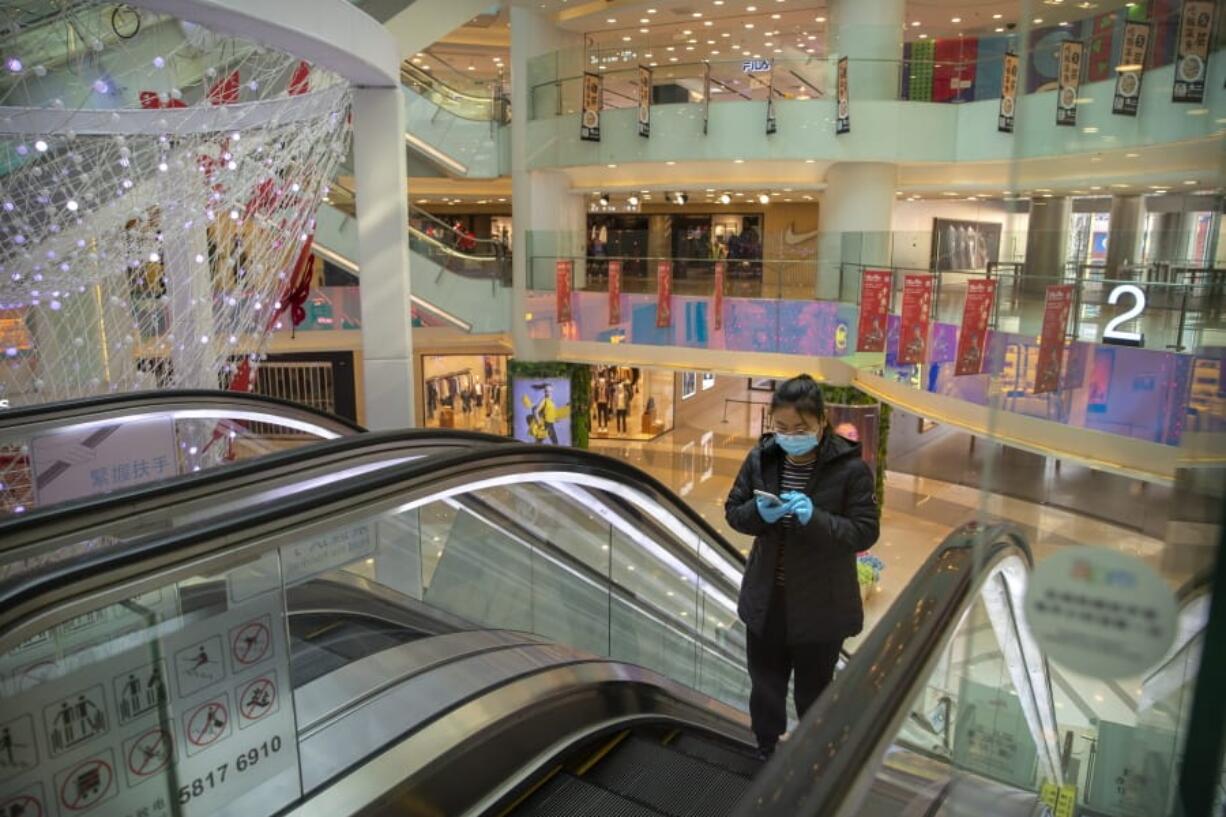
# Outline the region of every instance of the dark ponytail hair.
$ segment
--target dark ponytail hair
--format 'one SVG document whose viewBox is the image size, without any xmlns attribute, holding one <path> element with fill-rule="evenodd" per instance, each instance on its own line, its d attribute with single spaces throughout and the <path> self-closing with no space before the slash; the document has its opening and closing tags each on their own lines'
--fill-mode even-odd
<svg viewBox="0 0 1226 817">
<path fill-rule="evenodd" d="M 819 384 L 809 374 L 802 374 L 785 381 L 778 386 L 771 400 L 770 407 L 772 413 L 784 406 L 790 406 L 803 415 L 813 416 L 824 423 L 825 419 L 824 398 Z"/>
</svg>

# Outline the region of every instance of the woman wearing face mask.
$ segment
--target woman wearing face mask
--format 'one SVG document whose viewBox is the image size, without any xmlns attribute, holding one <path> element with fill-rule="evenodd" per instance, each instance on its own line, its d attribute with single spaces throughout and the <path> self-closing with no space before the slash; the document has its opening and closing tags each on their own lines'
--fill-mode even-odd
<svg viewBox="0 0 1226 817">
<path fill-rule="evenodd" d="M 811 377 L 804 374 L 780 384 L 771 401 L 772 429 L 748 455 L 725 504 L 726 519 L 733 529 L 755 537 L 740 591 L 738 614 L 747 626 L 747 656 L 751 685 L 750 714 L 761 754 L 769 757 L 787 726 L 786 690 L 794 672 L 794 699 L 799 717 L 803 716 L 832 678 L 843 641 L 863 629 L 863 613 L 856 567 L 857 553 L 870 547 L 878 538 L 879 528 L 873 474 L 860 455 L 860 445 L 831 432 L 826 420 L 821 389 Z"/>
</svg>

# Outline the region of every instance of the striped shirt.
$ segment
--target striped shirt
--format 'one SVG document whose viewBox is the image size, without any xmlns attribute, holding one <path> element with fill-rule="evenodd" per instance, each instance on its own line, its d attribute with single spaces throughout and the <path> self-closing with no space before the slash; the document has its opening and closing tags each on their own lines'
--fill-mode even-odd
<svg viewBox="0 0 1226 817">
<path fill-rule="evenodd" d="M 785 457 L 781 477 L 781 495 L 794 491 L 804 493 L 816 466 L 816 459 L 804 464 L 795 464 Z M 776 586 L 783 586 L 785 582 L 785 573 L 784 562 L 785 550 L 781 540 L 775 578 Z M 782 523 L 787 528 L 794 527 L 797 523 L 794 514 L 788 514 L 783 518 Z"/>
</svg>

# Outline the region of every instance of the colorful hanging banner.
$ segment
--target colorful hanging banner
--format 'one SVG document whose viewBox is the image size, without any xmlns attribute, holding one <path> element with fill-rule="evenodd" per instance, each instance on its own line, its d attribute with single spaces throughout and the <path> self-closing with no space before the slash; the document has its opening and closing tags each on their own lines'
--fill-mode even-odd
<svg viewBox="0 0 1226 817">
<path fill-rule="evenodd" d="M 703 113 L 703 132 L 704 136 L 708 134 L 709 112 L 711 97 L 711 67 L 709 62 L 704 62 L 703 97 L 704 104 Z"/>
<path fill-rule="evenodd" d="M 1040 334 L 1040 344 L 1036 364 L 1034 394 L 1053 392 L 1058 388 L 1063 367 L 1065 338 L 1073 297 L 1074 285 L 1068 284 L 1047 286 L 1042 326 Z"/>
<path fill-rule="evenodd" d="M 970 279 L 967 285 L 967 292 L 957 348 L 955 375 L 981 374 L 986 352 L 988 327 L 993 307 L 997 281 L 992 279 Z"/>
<path fill-rule="evenodd" d="M 775 109 L 773 76 L 774 72 L 772 67 L 768 80 L 767 114 L 766 121 L 766 135 L 771 135 L 775 133 L 777 128 L 777 123 Z"/>
<path fill-rule="evenodd" d="M 837 64 L 837 107 L 836 134 L 844 134 L 850 132 L 849 97 L 848 68 L 848 57 L 841 57 Z"/>
<path fill-rule="evenodd" d="M 658 297 L 657 302 L 657 328 L 667 328 L 672 326 L 672 261 L 660 261 L 658 265 L 657 278 Z"/>
<path fill-rule="evenodd" d="M 928 324 L 932 309 L 932 291 L 933 275 L 908 275 L 903 277 L 902 292 L 902 325 L 898 331 L 898 360 L 899 364 L 912 363 L 925 363 L 928 359 Z"/>
<path fill-rule="evenodd" d="M 600 126 L 601 112 L 603 105 L 603 81 L 600 75 L 592 73 L 585 73 L 583 77 L 583 89 L 580 139 L 586 141 L 601 142 Z"/>
<path fill-rule="evenodd" d="M 1215 4 L 1214 0 L 1184 0 L 1181 14 L 1172 101 L 1183 103 L 1203 103 L 1207 68 L 1207 61 Z"/>
<path fill-rule="evenodd" d="M 621 323 L 621 283 L 622 261 L 608 261 L 608 321 L 610 326 Z"/>
<path fill-rule="evenodd" d="M 883 352 L 885 349 L 892 282 L 892 274 L 891 270 L 865 269 L 862 274 L 856 352 Z"/>
<path fill-rule="evenodd" d="M 1066 40 L 1061 43 L 1057 100 L 1057 108 L 1056 125 L 1061 126 L 1075 126 L 1078 93 L 1081 77 L 1084 46 L 1080 41 Z"/>
<path fill-rule="evenodd" d="M 571 300 L 571 288 L 573 268 L 573 262 L 569 260 L 558 260 L 555 266 L 556 280 L 555 284 L 556 302 L 556 319 L 559 324 L 566 324 L 572 320 Z"/>
<path fill-rule="evenodd" d="M 713 330 L 718 331 L 723 328 L 724 290 L 726 273 L 726 261 L 716 261 L 714 265 L 714 277 L 712 310 Z"/>
<path fill-rule="evenodd" d="M 1121 55 L 1121 62 L 1116 68 L 1117 75 L 1112 110 L 1113 114 L 1132 116 L 1137 116 L 1142 77 L 1151 33 L 1151 24 L 1143 22 L 1127 22 L 1124 29 L 1124 40 Z"/>
<path fill-rule="evenodd" d="M 639 66 L 638 71 L 639 84 L 638 91 L 638 132 L 640 136 L 645 138 L 650 136 L 650 127 L 652 92 L 652 71 L 649 67 Z"/>
<path fill-rule="evenodd" d="M 1015 113 L 1019 71 L 1019 60 L 1017 55 L 1013 53 L 1008 53 L 1003 57 L 1002 76 L 1002 86 L 998 122 L 998 131 L 1009 133 L 1014 132 Z"/>
</svg>

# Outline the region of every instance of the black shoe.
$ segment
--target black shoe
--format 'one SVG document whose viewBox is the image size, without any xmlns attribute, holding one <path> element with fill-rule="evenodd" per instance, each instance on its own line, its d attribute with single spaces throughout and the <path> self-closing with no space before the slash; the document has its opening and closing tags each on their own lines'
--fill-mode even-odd
<svg viewBox="0 0 1226 817">
<path fill-rule="evenodd" d="M 765 746 L 766 747 L 760 746 L 754 754 L 756 759 L 764 763 L 770 759 L 776 749 L 775 745 Z"/>
</svg>

